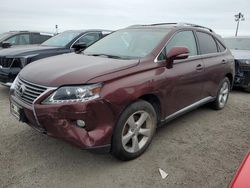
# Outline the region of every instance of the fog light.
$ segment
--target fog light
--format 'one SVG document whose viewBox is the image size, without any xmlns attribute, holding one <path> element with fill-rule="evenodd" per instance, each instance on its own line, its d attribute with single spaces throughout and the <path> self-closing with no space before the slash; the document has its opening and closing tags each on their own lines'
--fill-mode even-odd
<svg viewBox="0 0 250 188">
<path fill-rule="evenodd" d="M 85 126 L 85 122 L 82 120 L 77 120 L 76 123 L 78 127 L 84 128 Z"/>
</svg>

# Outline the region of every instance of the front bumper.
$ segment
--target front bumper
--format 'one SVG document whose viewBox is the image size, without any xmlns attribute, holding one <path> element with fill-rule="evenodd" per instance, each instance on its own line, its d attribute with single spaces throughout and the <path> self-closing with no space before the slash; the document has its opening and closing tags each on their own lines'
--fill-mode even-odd
<svg viewBox="0 0 250 188">
<path fill-rule="evenodd" d="M 14 92 L 11 90 L 10 101 L 15 104 L 21 107 L 24 115 L 21 120 L 37 130 L 50 136 L 58 138 L 66 141 L 72 144 L 80 147 L 84 149 L 101 149 L 105 148 L 105 152 L 110 147 L 113 129 L 115 120 L 115 116 L 110 108 L 110 104 L 101 99 L 92 101 L 85 103 L 58 104 L 54 105 L 41 105 L 40 103 L 42 99 L 38 100 L 31 105 L 27 104 L 15 96 Z M 85 123 L 85 127 L 83 128 L 78 127 L 76 123 L 77 120 L 83 120 Z"/>
<path fill-rule="evenodd" d="M 234 86 L 238 86 L 241 87 L 246 88 L 250 87 L 250 65 L 242 65 L 238 63 L 236 65 L 236 72 Z"/>
</svg>

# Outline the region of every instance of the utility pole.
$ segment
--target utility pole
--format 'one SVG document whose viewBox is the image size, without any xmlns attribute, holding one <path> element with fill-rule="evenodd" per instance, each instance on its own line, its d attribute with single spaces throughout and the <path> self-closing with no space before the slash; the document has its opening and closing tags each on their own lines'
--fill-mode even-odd
<svg viewBox="0 0 250 188">
<path fill-rule="evenodd" d="M 237 23 L 236 31 L 235 35 L 236 37 L 238 33 L 239 25 L 240 21 L 244 21 L 245 20 L 244 16 L 240 11 L 239 13 L 235 15 L 235 20 Z"/>
</svg>

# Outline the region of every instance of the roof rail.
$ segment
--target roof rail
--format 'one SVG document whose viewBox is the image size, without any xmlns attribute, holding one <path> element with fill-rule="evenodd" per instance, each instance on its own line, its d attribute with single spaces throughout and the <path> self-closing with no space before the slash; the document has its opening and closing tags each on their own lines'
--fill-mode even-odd
<svg viewBox="0 0 250 188">
<path fill-rule="evenodd" d="M 206 29 L 211 32 L 213 32 L 213 30 L 207 27 L 202 26 L 200 25 L 189 23 L 181 23 L 183 22 L 177 23 L 173 23 L 169 22 L 171 23 L 160 23 L 152 24 L 138 25 L 140 24 L 136 25 L 129 26 L 129 28 L 139 26 L 154 26 L 169 25 L 184 26 L 188 26 L 200 28 Z"/>
<path fill-rule="evenodd" d="M 22 30 L 12 30 L 10 31 L 8 32 L 28 32 L 30 31 Z"/>
<path fill-rule="evenodd" d="M 214 32 L 212 29 L 207 27 L 195 24 L 189 23 L 178 23 L 181 25 L 185 25 L 193 27 L 201 28 L 209 30 L 210 32 Z"/>
<path fill-rule="evenodd" d="M 141 26 L 152 26 L 165 25 L 176 25 L 179 23 L 158 23 L 154 24 L 137 24 L 129 26 L 128 28 L 136 27 Z"/>
<path fill-rule="evenodd" d="M 152 26 L 165 25 L 178 25 L 178 23 L 173 23 L 169 22 L 171 23 L 161 23 L 151 24 L 148 26 Z"/>
</svg>

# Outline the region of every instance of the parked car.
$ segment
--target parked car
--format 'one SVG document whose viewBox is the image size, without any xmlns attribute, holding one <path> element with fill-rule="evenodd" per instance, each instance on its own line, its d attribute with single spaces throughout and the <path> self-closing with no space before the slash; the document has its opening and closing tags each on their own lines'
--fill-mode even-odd
<svg viewBox="0 0 250 188">
<path fill-rule="evenodd" d="M 249 188 L 250 186 L 250 178 L 249 180 L 250 174 L 250 150 L 248 153 L 242 162 L 242 163 L 239 168 L 232 181 L 229 187 L 232 188 Z"/>
<path fill-rule="evenodd" d="M 19 120 L 26 123 L 40 132 L 65 140 L 82 148 L 89 149 L 96 149 L 110 151 L 113 155 L 122 160 L 134 159 L 143 153 L 149 145 L 157 127 L 187 112 L 209 102 L 216 109 L 221 110 L 226 104 L 234 77 L 234 59 L 230 52 L 219 38 L 211 29 L 207 29 L 201 26 L 186 24 L 154 24 L 133 26 L 117 31 L 98 41 L 80 53 L 67 54 L 40 60 L 25 67 L 15 80 L 10 90 L 11 113 Z"/>
<path fill-rule="evenodd" d="M 10 86 L 17 75 L 23 67 L 32 62 L 40 59 L 61 54 L 68 53 L 81 50 L 85 48 L 98 40 L 103 37 L 110 33 L 110 31 L 102 30 L 73 30 L 69 31 L 66 31 L 55 36 L 44 42 L 40 45 L 36 46 L 32 46 L 15 48 L 6 49 L 0 51 L 0 83 L 6 86 Z"/>
<path fill-rule="evenodd" d="M 0 49 L 4 48 L 8 48 L 12 46 L 21 45 L 25 45 L 40 44 L 55 35 L 52 33 L 46 32 L 20 31 L 9 31 L 11 32 L 7 32 L 0 34 Z"/>
<path fill-rule="evenodd" d="M 244 88 L 247 92 L 250 92 L 250 37 L 226 37 L 228 38 L 224 38 L 225 43 L 227 46 L 227 47 L 231 49 L 231 51 L 235 58 L 235 68 L 236 72 L 234 86 L 240 87 Z"/>
</svg>

